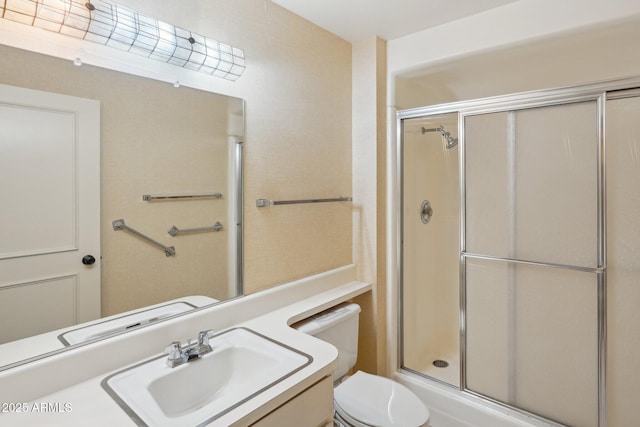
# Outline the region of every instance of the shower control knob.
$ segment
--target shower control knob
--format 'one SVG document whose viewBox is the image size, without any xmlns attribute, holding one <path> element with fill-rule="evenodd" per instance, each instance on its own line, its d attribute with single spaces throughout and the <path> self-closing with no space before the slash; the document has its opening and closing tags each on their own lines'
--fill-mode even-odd
<svg viewBox="0 0 640 427">
<path fill-rule="evenodd" d="M 429 222 L 433 214 L 434 213 L 430 203 L 428 200 L 424 200 L 421 205 L 420 212 L 420 216 L 423 223 L 426 224 Z"/>
<path fill-rule="evenodd" d="M 94 264 L 96 260 L 94 256 L 90 255 L 85 255 L 82 259 L 82 263 L 85 265 L 90 265 Z"/>
</svg>

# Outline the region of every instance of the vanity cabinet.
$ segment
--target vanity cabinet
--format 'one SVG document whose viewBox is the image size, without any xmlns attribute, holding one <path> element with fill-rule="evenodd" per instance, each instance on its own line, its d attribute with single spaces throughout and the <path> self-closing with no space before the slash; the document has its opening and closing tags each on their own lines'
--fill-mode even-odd
<svg viewBox="0 0 640 427">
<path fill-rule="evenodd" d="M 304 391 L 282 405 L 252 425 L 254 427 L 269 427 L 296 426 L 304 427 L 333 426 L 333 387 L 332 376 L 327 376 Z"/>
</svg>

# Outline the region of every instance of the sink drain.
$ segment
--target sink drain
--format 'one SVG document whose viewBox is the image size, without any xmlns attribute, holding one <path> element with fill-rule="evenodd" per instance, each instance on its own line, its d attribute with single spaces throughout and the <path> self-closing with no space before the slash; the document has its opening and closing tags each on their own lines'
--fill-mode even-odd
<svg viewBox="0 0 640 427">
<path fill-rule="evenodd" d="M 445 368 L 449 366 L 449 363 L 444 360 L 434 360 L 433 363 L 434 366 L 440 368 Z"/>
</svg>

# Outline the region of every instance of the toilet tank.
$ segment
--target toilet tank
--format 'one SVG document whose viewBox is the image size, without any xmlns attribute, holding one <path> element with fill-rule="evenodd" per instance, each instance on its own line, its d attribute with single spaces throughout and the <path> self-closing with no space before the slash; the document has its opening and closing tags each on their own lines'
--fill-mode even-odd
<svg viewBox="0 0 640 427">
<path fill-rule="evenodd" d="M 338 353 L 338 363 L 333 376 L 334 382 L 343 377 L 355 364 L 357 359 L 358 337 L 358 322 L 360 310 L 360 306 L 353 303 L 343 303 L 319 313 L 311 317 L 298 322 L 291 326 L 301 331 L 336 346 Z"/>
</svg>

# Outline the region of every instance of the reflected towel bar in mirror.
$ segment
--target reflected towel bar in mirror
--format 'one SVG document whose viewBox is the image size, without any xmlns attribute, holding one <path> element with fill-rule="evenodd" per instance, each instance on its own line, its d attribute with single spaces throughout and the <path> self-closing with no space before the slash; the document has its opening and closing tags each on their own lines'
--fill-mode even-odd
<svg viewBox="0 0 640 427">
<path fill-rule="evenodd" d="M 218 221 L 212 226 L 203 227 L 186 229 L 178 229 L 175 225 L 170 229 L 168 231 L 169 234 L 174 237 L 179 234 L 188 233 L 206 232 L 211 231 L 219 232 L 223 229 L 223 225 Z"/>
<path fill-rule="evenodd" d="M 143 201 L 164 200 L 189 200 L 211 198 L 217 199 L 222 198 L 222 193 L 213 193 L 209 194 L 191 194 L 159 195 L 143 195 L 142 198 Z"/>
<path fill-rule="evenodd" d="M 124 219 L 119 219 L 112 222 L 113 229 L 116 231 L 121 230 L 125 230 L 141 238 L 149 243 L 158 247 L 164 250 L 166 256 L 175 256 L 176 252 L 173 246 L 168 247 L 159 242 L 132 228 L 126 225 Z"/>
<path fill-rule="evenodd" d="M 311 203 L 338 202 L 343 202 L 352 201 L 352 197 L 345 196 L 341 196 L 337 198 L 317 199 L 288 200 L 280 201 L 269 200 L 264 198 L 256 200 L 256 207 L 262 207 L 278 205 L 300 204 Z"/>
</svg>

